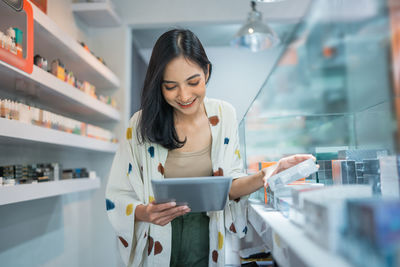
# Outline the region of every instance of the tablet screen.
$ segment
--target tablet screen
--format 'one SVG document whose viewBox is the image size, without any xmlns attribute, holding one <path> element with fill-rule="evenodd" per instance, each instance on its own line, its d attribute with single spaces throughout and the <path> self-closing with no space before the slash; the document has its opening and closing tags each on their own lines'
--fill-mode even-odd
<svg viewBox="0 0 400 267">
<path fill-rule="evenodd" d="M 232 177 L 211 176 L 213 177 L 201 177 L 179 178 L 171 178 L 159 180 L 151 180 L 155 199 L 157 203 L 162 203 L 174 201 L 179 205 L 188 205 L 192 212 L 214 211 L 223 210 L 226 204 L 228 198 L 232 180 Z"/>
</svg>

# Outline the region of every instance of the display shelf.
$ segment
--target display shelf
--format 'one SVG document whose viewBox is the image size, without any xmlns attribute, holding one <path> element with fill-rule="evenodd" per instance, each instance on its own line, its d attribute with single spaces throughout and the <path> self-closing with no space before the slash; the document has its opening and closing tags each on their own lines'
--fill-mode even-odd
<svg viewBox="0 0 400 267">
<path fill-rule="evenodd" d="M 107 0 L 106 2 L 90 3 L 73 3 L 72 8 L 73 12 L 85 23 L 89 26 L 94 27 L 115 27 L 121 25 L 121 21 L 111 5 Z"/>
<path fill-rule="evenodd" d="M 36 66 L 34 66 L 32 74 L 28 74 L 0 60 L 0 79 L 2 90 L 9 91 L 16 90 L 16 93 L 23 93 L 38 102 L 53 109 L 65 114 L 71 114 L 81 118 L 84 117 L 86 121 L 95 122 L 120 121 L 120 115 L 118 111 L 112 107 L 88 95 L 76 88 L 60 80 L 51 74 L 43 70 Z"/>
<path fill-rule="evenodd" d="M 292 223 L 279 212 L 267 207 L 266 205 L 257 203 L 250 203 L 248 210 L 248 219 L 256 231 L 269 248 L 272 248 L 272 253 L 280 266 L 297 266 L 318 267 L 322 266 L 327 267 L 334 267 L 338 266 L 345 267 L 351 267 L 352 265 L 339 255 L 331 253 L 324 249 L 308 238 L 302 229 Z"/>
<path fill-rule="evenodd" d="M 25 201 L 50 197 L 55 196 L 76 192 L 96 189 L 100 187 L 100 178 L 80 178 L 78 179 L 74 179 L 55 181 L 44 182 L 35 184 L 25 184 L 10 186 L 0 186 L 0 205 L 3 205 Z"/>
<path fill-rule="evenodd" d="M 115 89 L 120 87 L 120 82 L 118 78 L 110 69 L 100 62 L 97 58 L 87 51 L 74 39 L 60 29 L 58 25 L 39 9 L 36 6 L 32 5 L 34 16 L 35 26 L 34 24 L 35 38 L 35 53 L 47 58 L 49 65 L 53 59 L 60 59 L 65 65 L 67 69 L 72 71 L 78 79 L 87 81 L 96 86 L 96 88 L 101 90 L 110 89 Z"/>
<path fill-rule="evenodd" d="M 17 144 L 21 145 L 27 142 L 30 143 L 41 143 L 62 146 L 77 148 L 96 151 L 113 153 L 117 150 L 118 144 L 95 139 L 83 136 L 42 127 L 24 123 L 17 121 L 0 118 L 0 143 L 7 144 Z"/>
</svg>

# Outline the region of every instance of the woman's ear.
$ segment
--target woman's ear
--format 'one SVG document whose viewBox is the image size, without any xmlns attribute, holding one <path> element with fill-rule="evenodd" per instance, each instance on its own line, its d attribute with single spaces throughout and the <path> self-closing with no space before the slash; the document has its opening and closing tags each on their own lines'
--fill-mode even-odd
<svg viewBox="0 0 400 267">
<path fill-rule="evenodd" d="M 205 81 L 207 84 L 210 74 L 209 76 L 210 72 L 210 64 L 207 64 L 207 72 L 205 76 Z"/>
</svg>

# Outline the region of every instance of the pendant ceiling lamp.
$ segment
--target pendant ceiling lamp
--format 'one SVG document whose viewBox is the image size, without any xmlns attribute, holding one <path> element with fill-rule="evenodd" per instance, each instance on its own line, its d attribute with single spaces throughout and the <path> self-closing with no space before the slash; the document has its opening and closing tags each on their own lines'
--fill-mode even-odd
<svg viewBox="0 0 400 267">
<path fill-rule="evenodd" d="M 256 5 L 255 1 L 251 1 L 251 6 L 252 10 L 249 12 L 248 17 L 246 22 L 239 30 L 236 34 L 234 38 L 231 42 L 231 45 L 238 47 L 241 47 L 249 49 L 254 52 L 255 52 L 271 48 L 279 44 L 279 38 L 277 34 L 267 25 L 262 22 L 262 13 L 256 10 Z"/>
<path fill-rule="evenodd" d="M 257 2 L 272 3 L 282 2 L 286 0 L 257 0 Z"/>
</svg>

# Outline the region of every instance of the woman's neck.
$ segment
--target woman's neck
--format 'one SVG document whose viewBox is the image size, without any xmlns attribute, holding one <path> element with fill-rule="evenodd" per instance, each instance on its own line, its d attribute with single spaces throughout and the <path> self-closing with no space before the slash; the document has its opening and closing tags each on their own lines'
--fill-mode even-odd
<svg viewBox="0 0 400 267">
<path fill-rule="evenodd" d="M 174 111 L 174 118 L 175 124 L 186 124 L 184 125 L 192 124 L 196 124 L 196 122 L 200 120 L 206 113 L 205 109 L 204 102 L 200 105 L 200 107 L 196 113 L 188 115 L 178 112 Z"/>
</svg>

